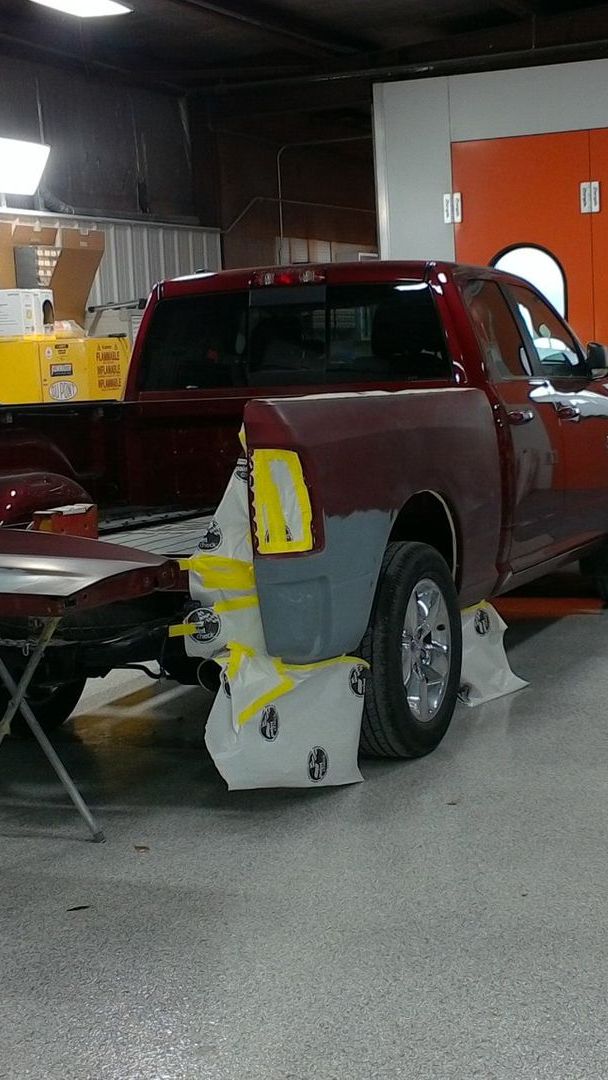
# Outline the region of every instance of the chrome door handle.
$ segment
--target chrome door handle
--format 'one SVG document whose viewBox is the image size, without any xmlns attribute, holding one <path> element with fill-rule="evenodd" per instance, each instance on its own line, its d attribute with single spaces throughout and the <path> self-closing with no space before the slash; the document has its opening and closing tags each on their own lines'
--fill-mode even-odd
<svg viewBox="0 0 608 1080">
<path fill-rule="evenodd" d="M 530 409 L 522 409 L 520 410 L 510 410 L 507 414 L 509 423 L 514 426 L 521 426 L 530 422 L 534 419 L 535 415 L 534 411 Z"/>
<path fill-rule="evenodd" d="M 580 409 L 575 406 L 561 402 L 556 402 L 555 406 L 557 414 L 560 420 L 573 422 L 577 422 L 581 419 Z"/>
</svg>

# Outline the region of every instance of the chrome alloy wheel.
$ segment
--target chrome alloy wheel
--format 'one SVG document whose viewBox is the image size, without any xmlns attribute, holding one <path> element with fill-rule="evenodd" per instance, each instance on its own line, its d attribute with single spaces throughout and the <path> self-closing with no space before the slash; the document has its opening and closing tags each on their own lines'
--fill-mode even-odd
<svg viewBox="0 0 608 1080">
<path fill-rule="evenodd" d="M 451 636 L 448 609 L 439 586 L 431 579 L 422 579 L 413 589 L 408 604 L 402 634 L 402 674 L 409 707 L 415 718 L 422 723 L 433 721 L 443 702 L 450 673 L 451 659 Z"/>
</svg>

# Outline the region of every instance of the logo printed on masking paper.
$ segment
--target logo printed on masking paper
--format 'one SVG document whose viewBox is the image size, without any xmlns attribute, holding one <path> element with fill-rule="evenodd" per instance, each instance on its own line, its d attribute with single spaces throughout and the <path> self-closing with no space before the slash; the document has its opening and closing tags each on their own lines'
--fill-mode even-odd
<svg viewBox="0 0 608 1080">
<path fill-rule="evenodd" d="M 214 551 L 219 547 L 223 539 L 223 533 L 217 521 L 213 519 L 207 525 L 201 539 L 198 544 L 198 548 L 205 551 Z"/>
<path fill-rule="evenodd" d="M 243 458 L 239 458 L 236 465 L 235 472 L 237 478 L 247 483 L 249 476 L 247 459 Z"/>
<path fill-rule="evenodd" d="M 490 630 L 490 619 L 488 613 L 484 609 L 480 609 L 475 613 L 474 626 L 476 633 L 483 636 L 487 634 Z"/>
<path fill-rule="evenodd" d="M 231 698 L 231 692 L 229 680 L 226 671 L 222 671 L 221 678 L 221 682 L 224 693 L 228 698 Z"/>
<path fill-rule="evenodd" d="M 360 664 L 354 666 L 351 670 L 349 676 L 349 683 L 352 693 L 359 697 L 363 697 L 365 693 L 365 685 L 367 670 L 364 664 Z"/>
<path fill-rule="evenodd" d="M 315 746 L 310 751 L 308 757 L 308 775 L 310 780 L 314 783 L 321 782 L 327 774 L 329 761 L 327 752 L 323 747 Z"/>
<path fill-rule="evenodd" d="M 221 630 L 221 620 L 217 614 L 210 608 L 200 608 L 192 612 L 188 618 L 188 622 L 196 624 L 196 632 L 192 635 L 194 640 L 200 643 L 207 643 L 212 641 L 217 638 Z"/>
<path fill-rule="evenodd" d="M 269 705 L 263 709 L 259 727 L 260 733 L 265 740 L 271 742 L 277 739 L 279 732 L 279 715 L 275 705 Z"/>
</svg>

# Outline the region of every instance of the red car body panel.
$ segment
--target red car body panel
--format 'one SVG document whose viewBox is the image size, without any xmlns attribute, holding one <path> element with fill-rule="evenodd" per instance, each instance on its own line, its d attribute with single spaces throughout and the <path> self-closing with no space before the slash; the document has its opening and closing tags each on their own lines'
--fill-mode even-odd
<svg viewBox="0 0 608 1080">
<path fill-rule="evenodd" d="M 516 380 L 499 388 L 491 380 L 461 288 L 471 278 L 518 284 L 517 280 L 489 269 L 406 261 L 228 271 L 165 282 L 153 288 L 134 349 L 124 403 L 22 407 L 0 410 L 0 476 L 6 481 L 19 472 L 22 486 L 18 507 L 5 511 L 4 524 L 24 523 L 24 513 L 58 504 L 41 496 L 40 474 L 60 475 L 99 503 L 101 509 L 211 508 L 217 504 L 239 451 L 238 434 L 247 402 L 257 399 L 273 400 L 269 409 L 263 402 L 248 407 L 248 428 L 256 446 L 273 437 L 299 451 L 311 472 L 313 493 L 335 519 L 371 507 L 395 514 L 400 499 L 417 490 L 437 489 L 450 507 L 459 536 L 459 570 L 462 599 L 471 602 L 523 580 L 602 541 L 608 530 L 608 478 L 605 467 L 608 432 L 608 395 L 603 382 L 554 380 L 548 392 L 542 378 Z M 303 272 L 321 277 L 327 285 L 429 283 L 453 367 L 453 379 L 411 383 L 404 381 L 293 385 L 172 390 L 142 390 L 142 357 L 158 304 L 185 297 L 260 289 L 264 275 L 278 274 L 282 286 L 291 274 L 295 283 Z M 312 394 L 327 395 L 316 420 L 288 402 Z M 377 398 L 372 409 L 366 397 L 344 399 L 345 392 L 411 389 L 412 394 Z M 454 394 L 454 425 L 445 414 L 440 431 L 436 419 Z M 536 421 L 520 429 L 515 425 L 523 409 Z M 462 459 L 462 441 L 470 441 L 466 468 L 453 465 Z M 434 410 L 432 388 L 452 388 L 435 398 L 443 403 Z M 328 422 L 338 441 L 330 451 L 326 439 Z M 567 422 L 568 409 L 579 411 L 579 426 Z M 385 430 L 382 417 L 400 417 Z M 378 463 L 373 472 L 365 468 L 371 459 Z M 28 470 L 33 491 L 27 500 Z M 356 471 L 357 488 L 349 488 Z"/>
</svg>

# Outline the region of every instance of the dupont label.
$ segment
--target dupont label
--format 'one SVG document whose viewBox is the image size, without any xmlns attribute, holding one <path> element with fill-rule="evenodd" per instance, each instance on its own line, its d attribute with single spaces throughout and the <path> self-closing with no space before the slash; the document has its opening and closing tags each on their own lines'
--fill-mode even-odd
<svg viewBox="0 0 608 1080">
<path fill-rule="evenodd" d="M 264 708 L 262 714 L 260 724 L 260 733 L 266 741 L 271 742 L 277 739 L 279 732 L 279 715 L 275 705 L 269 705 Z"/>
<path fill-rule="evenodd" d="M 221 631 L 221 621 L 218 615 L 210 608 L 202 608 L 194 611 L 188 616 L 188 622 L 196 624 L 196 632 L 192 635 L 195 640 L 200 643 L 207 643 L 216 639 Z"/>
<path fill-rule="evenodd" d="M 328 754 L 324 748 L 315 745 L 309 753 L 307 766 L 309 779 L 314 783 L 321 782 L 327 774 L 329 762 Z"/>
<path fill-rule="evenodd" d="M 72 399 L 77 395 L 78 391 L 76 384 L 70 381 L 63 380 L 53 384 L 49 388 L 49 393 L 53 400 L 60 401 L 67 401 Z"/>
<path fill-rule="evenodd" d="M 490 619 L 487 611 L 483 609 L 480 609 L 475 613 L 474 624 L 475 631 L 480 635 L 485 636 L 490 630 Z"/>
<path fill-rule="evenodd" d="M 73 365 L 70 363 L 56 363 L 50 365 L 50 373 L 51 377 L 68 376 L 73 376 Z M 46 349 L 47 356 L 52 356 L 53 354 L 51 349 Z"/>
</svg>

